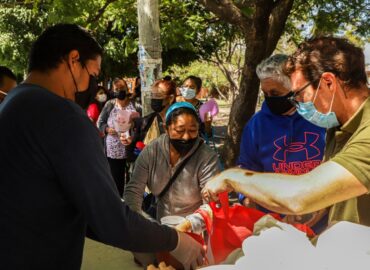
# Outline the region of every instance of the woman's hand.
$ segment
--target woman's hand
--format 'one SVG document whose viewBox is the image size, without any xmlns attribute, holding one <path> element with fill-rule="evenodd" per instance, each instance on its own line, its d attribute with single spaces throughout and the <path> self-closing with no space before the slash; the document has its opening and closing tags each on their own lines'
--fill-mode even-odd
<svg viewBox="0 0 370 270">
<path fill-rule="evenodd" d="M 130 145 L 132 143 L 133 137 L 128 135 L 125 132 L 120 134 L 120 138 L 119 138 L 122 144 L 126 146 Z"/>
<path fill-rule="evenodd" d="M 124 146 L 130 145 L 132 142 L 132 135 L 131 137 L 128 131 L 124 132 L 123 131 L 119 137 L 119 139 Z"/>
<path fill-rule="evenodd" d="M 176 230 L 182 232 L 191 232 L 192 230 L 192 226 L 191 222 L 187 219 L 184 220 L 184 221 L 176 226 Z"/>
<path fill-rule="evenodd" d="M 106 133 L 113 136 L 118 135 L 115 129 L 110 127 L 107 127 L 106 129 Z"/>
</svg>

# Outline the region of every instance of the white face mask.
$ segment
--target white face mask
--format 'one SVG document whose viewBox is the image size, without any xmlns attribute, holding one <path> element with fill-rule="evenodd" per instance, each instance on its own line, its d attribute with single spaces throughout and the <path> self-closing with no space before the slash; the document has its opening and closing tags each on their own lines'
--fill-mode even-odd
<svg viewBox="0 0 370 270">
<path fill-rule="evenodd" d="M 195 98 L 196 94 L 196 90 L 188 87 L 181 87 L 180 90 L 181 95 L 186 99 L 190 100 L 191 99 Z"/>
<path fill-rule="evenodd" d="M 107 95 L 105 94 L 99 94 L 99 96 L 98 94 L 96 98 L 97 100 L 97 101 L 101 103 L 106 102 L 107 98 Z"/>
</svg>

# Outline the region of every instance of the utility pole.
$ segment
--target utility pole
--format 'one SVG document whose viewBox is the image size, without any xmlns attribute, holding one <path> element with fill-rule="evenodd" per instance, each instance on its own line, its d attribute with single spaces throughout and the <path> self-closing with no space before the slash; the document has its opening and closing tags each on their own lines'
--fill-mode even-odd
<svg viewBox="0 0 370 270">
<path fill-rule="evenodd" d="M 139 37 L 139 48 L 138 52 L 139 66 L 138 66 L 140 74 L 142 95 L 143 115 L 144 116 L 151 112 L 150 101 L 150 92 L 152 84 L 162 76 L 162 60 L 161 55 L 162 49 L 160 41 L 159 12 L 159 7 L 158 0 L 137 0 L 138 19 Z"/>
</svg>

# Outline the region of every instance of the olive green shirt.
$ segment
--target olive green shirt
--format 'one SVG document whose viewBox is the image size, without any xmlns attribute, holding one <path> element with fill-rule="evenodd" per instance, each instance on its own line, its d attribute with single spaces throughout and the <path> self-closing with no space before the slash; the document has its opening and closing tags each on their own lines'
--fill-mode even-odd
<svg viewBox="0 0 370 270">
<path fill-rule="evenodd" d="M 349 171 L 370 191 L 370 98 L 368 98 L 357 111 L 342 127 L 329 129 L 327 133 L 327 142 L 325 154 L 325 159 L 336 162 Z M 370 195 L 366 194 L 334 205 L 331 207 L 329 215 L 329 223 L 344 220 L 370 226 Z"/>
</svg>

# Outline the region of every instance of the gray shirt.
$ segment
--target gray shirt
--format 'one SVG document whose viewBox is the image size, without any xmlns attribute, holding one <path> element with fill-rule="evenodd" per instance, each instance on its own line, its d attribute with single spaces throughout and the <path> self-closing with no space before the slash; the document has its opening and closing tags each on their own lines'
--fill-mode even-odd
<svg viewBox="0 0 370 270">
<path fill-rule="evenodd" d="M 162 216 L 173 215 L 185 216 L 192 213 L 200 207 L 203 203 L 201 196 L 201 190 L 209 179 L 220 171 L 220 167 L 217 155 L 208 145 L 203 144 L 198 148 L 201 139 L 199 138 L 188 154 L 180 158 L 174 167 L 171 167 L 169 149 L 170 144 L 168 135 L 164 134 L 144 148 L 136 161 L 132 177 L 130 181 L 125 188 L 124 198 L 127 205 L 133 210 L 142 213 L 141 208 L 146 185 L 156 197 L 159 193 L 160 194 L 178 167 L 188 155 L 192 155 L 166 194 L 159 199 L 157 209 L 157 215 L 158 221 Z"/>
</svg>

